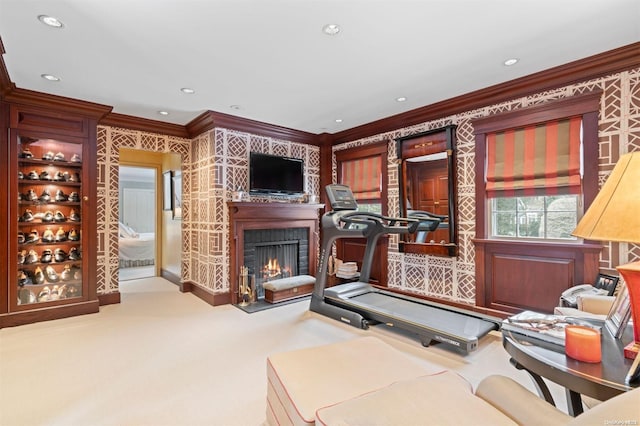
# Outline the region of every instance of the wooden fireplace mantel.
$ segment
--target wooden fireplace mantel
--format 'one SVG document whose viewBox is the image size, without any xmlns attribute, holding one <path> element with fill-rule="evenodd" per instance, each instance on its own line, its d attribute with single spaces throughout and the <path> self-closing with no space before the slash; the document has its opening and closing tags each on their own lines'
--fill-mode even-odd
<svg viewBox="0 0 640 426">
<path fill-rule="evenodd" d="M 244 239 L 244 230 L 294 228 L 309 228 L 309 274 L 315 276 L 317 265 L 317 250 L 319 242 L 319 210 L 324 208 L 324 204 L 278 203 L 227 202 L 229 212 L 230 272 L 230 288 L 232 305 L 238 303 L 238 278 L 240 267 L 243 263 Z"/>
</svg>

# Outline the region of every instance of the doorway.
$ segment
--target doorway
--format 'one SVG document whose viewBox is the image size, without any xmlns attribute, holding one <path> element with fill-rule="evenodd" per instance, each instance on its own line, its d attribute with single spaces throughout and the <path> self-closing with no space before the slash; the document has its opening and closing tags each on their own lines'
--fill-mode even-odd
<svg viewBox="0 0 640 426">
<path fill-rule="evenodd" d="M 156 192 L 158 178 L 156 168 L 152 167 L 120 165 L 119 170 L 119 281 L 124 281 L 142 278 L 152 277 L 157 275 L 156 225 L 157 221 Z"/>
</svg>

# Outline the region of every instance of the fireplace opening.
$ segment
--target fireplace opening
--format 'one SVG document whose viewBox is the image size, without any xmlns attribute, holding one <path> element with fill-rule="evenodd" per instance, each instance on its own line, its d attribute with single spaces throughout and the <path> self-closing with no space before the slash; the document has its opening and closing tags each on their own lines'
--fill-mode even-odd
<svg viewBox="0 0 640 426">
<path fill-rule="evenodd" d="M 276 279 L 285 278 L 309 273 L 309 228 L 284 228 L 282 229 L 268 229 L 244 230 L 244 266 L 248 268 L 248 273 L 254 275 L 257 299 L 264 299 L 264 291 L 263 284 Z"/>
</svg>

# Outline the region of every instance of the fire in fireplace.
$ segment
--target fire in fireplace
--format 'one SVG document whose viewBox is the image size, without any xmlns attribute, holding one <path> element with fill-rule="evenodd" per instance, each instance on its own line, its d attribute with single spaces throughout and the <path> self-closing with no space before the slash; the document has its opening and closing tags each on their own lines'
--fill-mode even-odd
<svg viewBox="0 0 640 426">
<path fill-rule="evenodd" d="M 244 259 L 244 264 L 255 277 L 258 300 L 264 297 L 263 283 L 277 279 L 309 273 L 308 251 L 309 249 L 308 228 L 287 228 L 285 229 L 253 230 L 245 230 Z"/>
<path fill-rule="evenodd" d="M 269 259 L 268 263 L 262 268 L 262 278 L 265 280 L 269 280 L 289 277 L 295 275 L 291 273 L 291 266 L 281 266 L 277 258 L 275 259 Z"/>
</svg>

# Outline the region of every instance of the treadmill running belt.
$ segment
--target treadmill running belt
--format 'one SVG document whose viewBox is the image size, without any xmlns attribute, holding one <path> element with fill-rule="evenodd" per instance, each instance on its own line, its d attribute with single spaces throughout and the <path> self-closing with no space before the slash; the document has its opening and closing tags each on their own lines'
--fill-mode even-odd
<svg viewBox="0 0 640 426">
<path fill-rule="evenodd" d="M 442 309 L 376 292 L 370 292 L 347 299 L 340 299 L 341 301 L 361 307 L 371 311 L 375 311 L 383 315 L 403 321 L 412 323 L 444 333 L 467 338 L 480 338 L 496 328 L 495 323 L 478 318 Z"/>
</svg>

